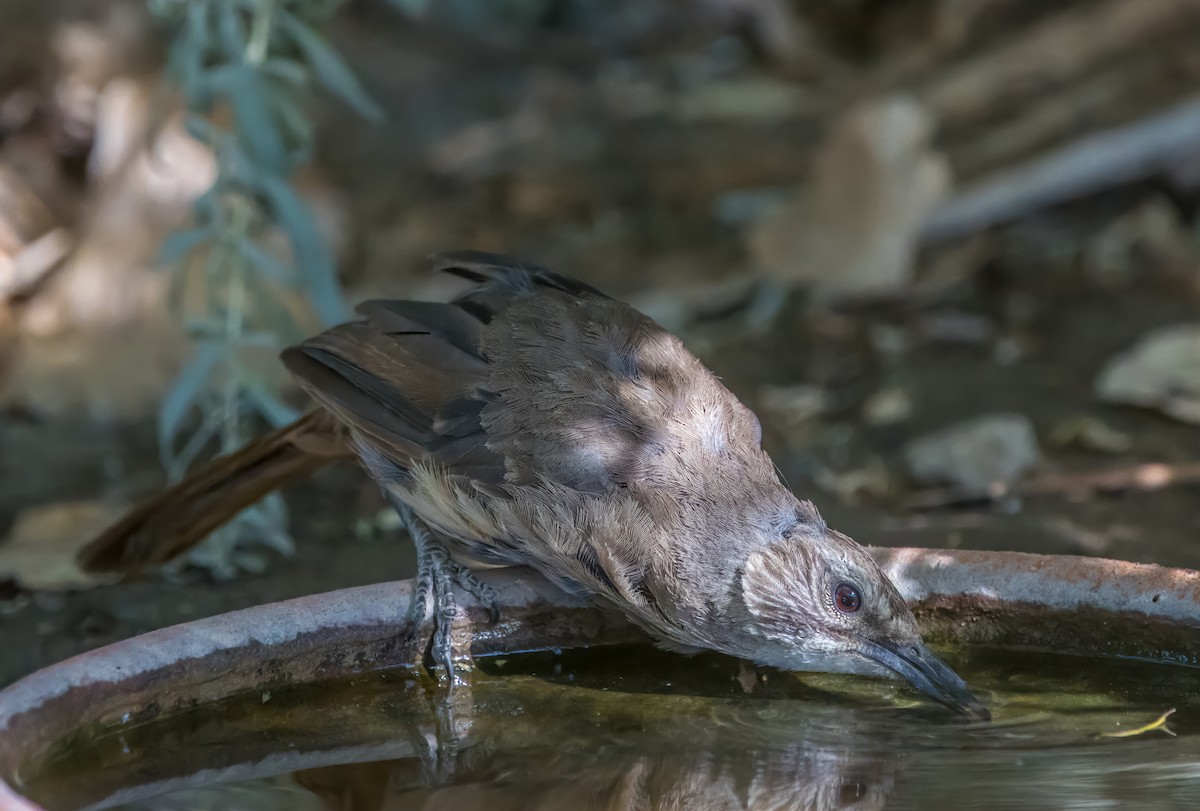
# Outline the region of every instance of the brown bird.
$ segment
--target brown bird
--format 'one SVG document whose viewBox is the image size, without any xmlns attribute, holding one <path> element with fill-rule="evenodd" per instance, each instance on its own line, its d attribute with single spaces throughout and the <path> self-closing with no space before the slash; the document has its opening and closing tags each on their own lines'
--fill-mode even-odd
<svg viewBox="0 0 1200 811">
<path fill-rule="evenodd" d="M 448 616 L 453 617 L 453 582 L 494 606 L 490 594 L 462 562 L 531 566 L 563 588 L 614 606 L 669 648 L 690 652 L 709 649 L 784 669 L 898 676 L 935 699 L 970 716 L 989 717 L 961 679 L 922 643 L 912 612 L 869 554 L 850 538 L 828 527 L 810 502 L 800 500 L 782 484 L 762 445 L 759 421 L 679 340 L 642 314 L 581 282 L 505 257 L 469 251 L 434 256 L 434 266 L 476 284 L 451 303 L 375 300 L 357 307 L 362 319 L 336 327 L 282 353 L 285 365 L 319 404 L 318 410 L 220 460 L 136 510 L 81 551 L 81 564 L 91 571 L 125 571 L 167 561 L 274 488 L 339 456 L 355 455 L 408 525 L 419 555 L 418 588 L 413 610 L 424 616 L 427 596 L 435 603 L 434 657 L 452 673 Z"/>
</svg>

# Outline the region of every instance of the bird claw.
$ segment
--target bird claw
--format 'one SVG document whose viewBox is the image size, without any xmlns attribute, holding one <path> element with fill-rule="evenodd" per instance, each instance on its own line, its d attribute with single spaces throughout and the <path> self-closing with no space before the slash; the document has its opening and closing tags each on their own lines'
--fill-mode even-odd
<svg viewBox="0 0 1200 811">
<path fill-rule="evenodd" d="M 451 559 L 450 564 L 453 569 L 453 576 L 456 583 L 475 598 L 487 612 L 490 623 L 495 624 L 499 619 L 498 599 L 493 588 L 488 584 L 479 579 L 470 568 Z"/>
</svg>

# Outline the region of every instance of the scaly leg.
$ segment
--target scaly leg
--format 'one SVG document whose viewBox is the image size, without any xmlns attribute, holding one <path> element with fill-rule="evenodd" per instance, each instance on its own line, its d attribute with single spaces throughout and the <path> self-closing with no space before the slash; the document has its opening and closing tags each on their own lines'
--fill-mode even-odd
<svg viewBox="0 0 1200 811">
<path fill-rule="evenodd" d="M 411 536 L 416 547 L 418 566 L 415 588 L 409 610 L 410 621 L 415 625 L 423 621 L 428 602 L 432 598 L 434 630 L 430 652 L 434 662 L 444 668 L 451 686 L 454 682 L 452 629 L 457 610 L 453 587 L 454 582 L 478 599 L 488 612 L 493 623 L 499 617 L 494 591 L 474 575 L 469 568 L 454 560 L 427 524 L 418 517 L 409 506 L 389 491 L 387 497 Z"/>
<path fill-rule="evenodd" d="M 454 680 L 452 629 L 457 609 L 452 587 L 453 573 L 450 556 L 425 523 L 419 519 L 408 505 L 389 492 L 387 496 L 409 533 L 415 545 L 417 560 L 417 574 L 415 588 L 409 610 L 409 618 L 415 625 L 423 621 L 429 600 L 432 600 L 434 629 L 430 653 L 434 663 L 443 667 L 452 687 Z"/>
</svg>

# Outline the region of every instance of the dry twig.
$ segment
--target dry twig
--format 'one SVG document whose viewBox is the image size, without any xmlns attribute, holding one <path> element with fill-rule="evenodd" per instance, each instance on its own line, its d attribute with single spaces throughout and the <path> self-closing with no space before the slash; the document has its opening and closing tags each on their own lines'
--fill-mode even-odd
<svg viewBox="0 0 1200 811">
<path fill-rule="evenodd" d="M 1134 466 L 1095 471 L 1048 473 L 1011 485 L 996 484 L 986 493 L 970 493 L 952 489 L 937 489 L 921 491 L 905 501 L 905 507 L 914 510 L 930 510 L 998 501 L 1008 497 L 1071 496 L 1079 497 L 1105 493 L 1134 492 L 1148 492 L 1174 485 L 1200 483 L 1200 462 L 1180 463 L 1142 463 Z"/>
</svg>

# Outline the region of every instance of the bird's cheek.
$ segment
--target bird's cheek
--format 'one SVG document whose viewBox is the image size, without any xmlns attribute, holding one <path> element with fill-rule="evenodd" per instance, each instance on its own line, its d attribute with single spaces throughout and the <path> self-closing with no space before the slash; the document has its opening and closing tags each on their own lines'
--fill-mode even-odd
<svg viewBox="0 0 1200 811">
<path fill-rule="evenodd" d="M 906 623 L 897 622 L 897 618 L 872 613 L 862 615 L 852 630 L 854 636 L 874 640 L 907 640 L 915 634 L 915 624 L 911 630 Z M 914 641 L 920 642 L 919 636 Z"/>
<path fill-rule="evenodd" d="M 753 640 L 758 640 L 758 644 L 780 649 L 782 651 L 806 651 L 812 647 L 814 634 L 811 629 L 799 622 L 789 623 L 783 623 L 774 621 L 764 622 L 760 620 L 749 623 L 746 629 L 749 637 Z"/>
</svg>

